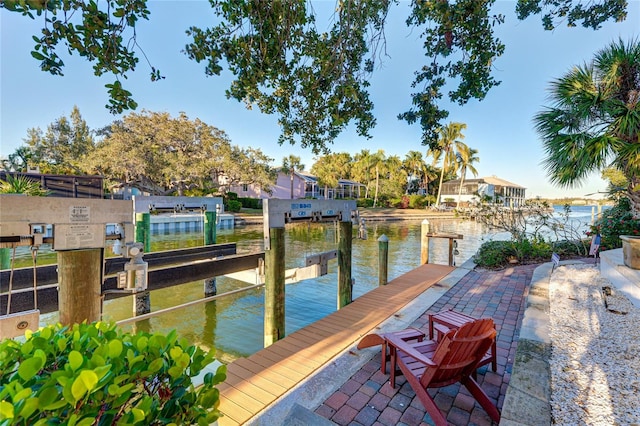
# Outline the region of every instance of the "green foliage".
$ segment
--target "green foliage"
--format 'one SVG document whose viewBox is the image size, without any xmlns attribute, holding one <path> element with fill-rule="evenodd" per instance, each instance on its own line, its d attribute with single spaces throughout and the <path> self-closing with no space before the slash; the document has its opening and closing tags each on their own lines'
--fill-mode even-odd
<svg viewBox="0 0 640 426">
<path fill-rule="evenodd" d="M 228 200 L 227 203 L 226 207 L 225 207 L 227 211 L 232 212 L 240 212 L 242 207 L 242 203 L 240 201 L 236 200 Z"/>
<path fill-rule="evenodd" d="M 626 198 L 620 198 L 614 207 L 603 211 L 599 220 L 591 227 L 591 231 L 586 233 L 589 237 L 596 233 L 600 233 L 601 237 L 601 250 L 613 249 L 621 247 L 622 243 L 618 236 L 623 235 L 630 235 L 635 236 L 640 235 L 640 219 L 634 218 L 632 214 L 629 200 Z"/>
<path fill-rule="evenodd" d="M 428 204 L 428 197 L 423 195 L 410 195 L 409 198 L 409 208 L 416 209 L 420 209 L 425 208 Z"/>
<path fill-rule="evenodd" d="M 106 135 L 87 159 L 87 167 L 93 172 L 106 176 L 126 186 L 132 186 L 154 195 L 183 194 L 198 187 L 204 194 L 222 192 L 225 187 L 218 180 L 219 176 L 226 176 L 226 188 L 240 183 L 253 184 L 268 189 L 273 181 L 273 171 L 269 165 L 271 159 L 258 149 L 252 148 L 245 149 L 232 145 L 225 132 L 198 119 L 192 120 L 183 112 L 176 118 L 167 113 L 143 111 L 139 113 L 131 113 L 114 123 L 105 131 Z"/>
<path fill-rule="evenodd" d="M 0 343 L 0 425 L 45 425 L 54 424 L 87 425 L 137 424 L 144 425 L 179 424 L 207 425 L 218 418 L 219 391 L 215 386 L 226 379 L 226 366 L 220 366 L 215 374 L 206 373 L 202 387 L 195 388 L 192 379 L 213 361 L 213 351 L 207 352 L 178 338 L 174 331 L 166 335 L 138 332 L 134 334 L 124 333 L 114 324 L 98 322 L 90 324 L 77 324 L 71 327 L 47 326 L 34 333 L 27 332 L 24 343 L 7 338 Z"/>
<path fill-rule="evenodd" d="M 238 200 L 238 194 L 230 191 L 226 193 L 226 199 L 229 200 Z"/>
<path fill-rule="evenodd" d="M 48 191 L 42 188 L 40 182 L 31 179 L 23 175 L 18 175 L 14 176 L 7 173 L 6 176 L 6 180 L 0 180 L 0 194 L 21 194 L 33 196 L 44 196 L 48 195 Z"/>
<path fill-rule="evenodd" d="M 280 143 L 299 143 L 303 148 L 310 147 L 314 153 L 327 152 L 336 137 L 353 122 L 360 135 L 367 137 L 375 124 L 374 107 L 368 92 L 372 73 L 386 50 L 384 29 L 390 6 L 399 3 L 386 0 L 352 1 L 336 1 L 326 21 L 318 25 L 313 3 L 302 0 L 245 1 L 211 0 L 216 25 L 210 28 L 191 27 L 188 31 L 191 40 L 184 50 L 190 59 L 206 63 L 206 75 L 221 75 L 225 65 L 235 77 L 226 92 L 227 96 L 268 114 L 276 114 L 281 128 Z M 414 107 L 398 116 L 410 123 L 420 122 L 423 143 L 435 148 L 438 130 L 449 114 L 442 104 L 449 101 L 462 105 L 472 99 L 482 100 L 490 89 L 500 83 L 492 76 L 495 60 L 503 54 L 505 47 L 494 33 L 494 28 L 504 22 L 504 16 L 490 13 L 495 0 L 459 0 L 455 1 L 414 1 L 407 22 L 410 32 L 419 33 L 424 45 L 425 63 L 416 73 L 411 96 Z M 135 29 L 138 22 L 149 17 L 146 0 L 122 0 L 107 2 L 75 0 L 43 1 L 6 0 L 0 4 L 6 9 L 35 19 L 34 14 L 43 17 L 41 36 L 34 36 L 35 46 L 31 53 L 44 71 L 60 76 L 65 64 L 55 51 L 61 42 L 70 53 L 76 53 L 93 63 L 95 76 L 111 73 L 117 78 L 106 86 L 110 99 L 107 107 L 113 114 L 138 107 L 132 95 L 120 82 L 139 62 Z M 585 2 L 574 0 L 518 0 L 516 10 L 520 19 L 536 14 L 544 14 L 542 19 L 545 29 L 554 29 L 556 21 L 564 21 L 570 27 L 581 21 L 583 26 L 597 29 L 607 19 L 623 20 L 626 16 L 627 0 L 608 0 Z M 151 81 L 164 78 L 156 68 L 149 64 Z"/>
<path fill-rule="evenodd" d="M 517 256 L 513 242 L 509 241 L 489 241 L 484 243 L 483 243 L 474 256 L 474 262 L 479 266 L 487 268 L 497 268 L 502 267 L 508 264 L 508 258 L 512 256 Z"/>
<path fill-rule="evenodd" d="M 356 200 L 357 207 L 364 208 L 369 208 L 373 207 L 373 201 L 375 200 L 368 198 L 361 198 Z"/>
<path fill-rule="evenodd" d="M 8 156 L 8 161 L 5 167 L 9 169 L 26 172 L 29 167 L 38 167 L 41 173 L 52 174 L 82 174 L 88 172 L 85 163 L 86 157 L 94 148 L 94 140 L 91 132 L 86 122 L 82 117 L 78 107 L 74 106 L 69 117 L 62 116 L 47 126 L 46 133 L 39 128 L 28 128 L 25 145 L 17 148 L 15 152 Z"/>
<path fill-rule="evenodd" d="M 122 0 L 111 2 L 106 7 L 99 7 L 98 2 L 78 0 L 43 1 L 5 0 L 2 5 L 9 11 L 18 12 L 35 20 L 34 13 L 44 18 L 41 36 L 33 36 L 35 45 L 30 55 L 40 62 L 41 69 L 54 75 L 63 75 L 64 62 L 57 53 L 56 49 L 61 42 L 70 54 L 76 53 L 93 63 L 94 75 L 99 76 L 109 72 L 117 78 L 114 82 L 106 85 L 110 98 L 107 108 L 113 113 L 121 113 L 125 110 L 137 108 L 137 104 L 132 98 L 132 94 L 123 88 L 119 76 L 127 78 L 127 73 L 134 70 L 139 60 L 133 49 L 139 48 L 136 38 L 135 28 L 139 19 L 148 19 L 149 11 L 145 0 Z M 158 70 L 151 66 L 151 81 L 163 78 Z"/>
<path fill-rule="evenodd" d="M 543 25 L 546 30 L 554 30 L 559 23 L 565 24 L 569 27 L 574 27 L 581 21 L 581 25 L 586 28 L 600 29 L 602 23 L 610 19 L 621 21 L 625 19 L 627 15 L 626 11 L 627 1 L 613 0 L 607 0 L 599 2 L 575 2 L 572 0 L 518 0 L 516 8 L 518 19 L 522 20 L 533 14 L 540 14 L 545 7 L 548 11 L 543 15 L 542 20 Z"/>
<path fill-rule="evenodd" d="M 627 181 L 626 196 L 631 200 L 632 212 L 636 218 L 640 218 L 640 123 L 640 103 L 638 97 L 640 74 L 640 39 L 635 39 L 626 43 L 622 40 L 615 41 L 596 53 L 592 61 L 583 65 L 574 67 L 564 75 L 551 83 L 550 94 L 552 105 L 536 115 L 534 121 L 543 142 L 546 155 L 543 164 L 552 182 L 564 187 L 576 186 L 584 182 L 591 173 L 611 166 L 623 173 Z"/>
<path fill-rule="evenodd" d="M 262 200 L 257 198 L 242 197 L 237 199 L 241 204 L 243 208 L 257 209 L 261 209 L 262 207 Z"/>
<path fill-rule="evenodd" d="M 489 90 L 500 83 L 491 74 L 494 61 L 503 54 L 505 47 L 493 32 L 495 26 L 504 22 L 504 15 L 490 15 L 490 9 L 496 0 L 459 0 L 454 2 L 444 1 L 432 1 L 412 2 L 412 10 L 407 22 L 407 26 L 415 26 L 423 32 L 419 35 L 424 39 L 426 64 L 417 72 L 412 86 L 421 88 L 412 95 L 414 108 L 397 116 L 411 124 L 419 121 L 423 132 L 423 143 L 433 148 L 438 146 L 438 132 L 449 113 L 440 106 L 444 88 L 449 86 L 451 79 L 458 85 L 448 92 L 449 101 L 463 105 L 473 98 L 483 100 Z"/>
</svg>

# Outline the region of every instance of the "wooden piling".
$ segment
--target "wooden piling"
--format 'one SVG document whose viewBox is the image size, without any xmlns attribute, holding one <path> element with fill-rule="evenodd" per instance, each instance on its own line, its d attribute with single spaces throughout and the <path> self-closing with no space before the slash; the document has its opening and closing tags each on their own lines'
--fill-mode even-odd
<svg viewBox="0 0 640 426">
<path fill-rule="evenodd" d="M 141 242 L 144 246 L 144 253 L 150 253 L 150 213 L 136 213 L 136 242 Z"/>
<path fill-rule="evenodd" d="M 207 245 L 216 244 L 217 235 L 216 216 L 216 212 L 210 211 L 206 211 L 204 221 L 204 244 Z"/>
<path fill-rule="evenodd" d="M 58 274 L 59 290 L 58 294 L 60 323 L 64 325 L 70 325 L 84 321 L 91 322 L 99 320 L 101 311 L 101 293 L 103 254 L 104 248 L 93 249 L 71 250 L 57 251 Z"/>
<path fill-rule="evenodd" d="M 378 238 L 379 248 L 379 286 L 387 285 L 388 281 L 388 254 L 389 240 L 387 236 L 383 234 Z"/>
<path fill-rule="evenodd" d="M 7 248 L 0 248 L 0 270 L 4 270 L 12 268 L 11 267 L 11 249 Z"/>
<path fill-rule="evenodd" d="M 421 224 L 421 264 L 429 264 L 429 239 L 428 235 L 430 232 L 430 224 L 428 220 L 424 219 Z"/>
<path fill-rule="evenodd" d="M 338 293 L 337 308 L 339 309 L 351 303 L 352 301 L 352 231 L 353 224 L 350 222 L 339 222 L 338 257 Z"/>
<path fill-rule="evenodd" d="M 264 342 L 264 346 L 267 347 L 279 340 L 285 336 L 285 249 L 284 228 L 269 228 L 270 245 L 270 249 L 265 251 L 265 293 Z"/>
</svg>

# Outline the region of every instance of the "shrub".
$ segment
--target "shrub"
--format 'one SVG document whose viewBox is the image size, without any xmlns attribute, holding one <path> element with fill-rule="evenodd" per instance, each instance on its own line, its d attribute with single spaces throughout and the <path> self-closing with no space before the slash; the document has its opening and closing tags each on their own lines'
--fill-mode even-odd
<svg viewBox="0 0 640 426">
<path fill-rule="evenodd" d="M 227 192 L 226 195 L 226 199 L 229 200 L 237 200 L 238 198 L 238 194 L 234 192 Z"/>
<path fill-rule="evenodd" d="M 242 203 L 240 201 L 234 200 L 228 200 L 227 203 L 226 210 L 230 212 L 240 212 L 242 207 Z"/>
<path fill-rule="evenodd" d="M 373 205 L 373 199 L 367 198 L 361 198 L 356 201 L 357 207 L 366 208 L 371 208 Z"/>
<path fill-rule="evenodd" d="M 414 209 L 421 209 L 426 207 L 428 203 L 428 200 L 426 196 L 422 195 L 410 195 L 409 198 L 409 208 Z"/>
<path fill-rule="evenodd" d="M 620 198 L 614 207 L 603 212 L 601 217 L 586 235 L 590 236 L 597 232 L 601 233 L 601 249 L 604 250 L 622 247 L 622 243 L 618 236 L 623 235 L 640 235 L 640 220 L 632 218 L 630 203 L 627 198 Z"/>
<path fill-rule="evenodd" d="M 241 197 L 237 199 L 241 204 L 243 208 L 257 209 L 261 209 L 262 207 L 262 200 L 257 198 Z"/>
<path fill-rule="evenodd" d="M 97 322 L 66 327 L 59 325 L 45 327 L 34 333 L 27 333 L 24 343 L 9 339 L 0 342 L 0 424 L 37 425 L 57 424 L 94 425 L 133 424 L 147 425 L 172 424 L 191 424 L 206 425 L 219 418 L 219 391 L 214 386 L 226 379 L 226 366 L 218 367 L 216 374 L 208 373 L 204 376 L 204 384 L 196 389 L 191 380 L 213 361 L 213 351 L 206 353 L 201 349 L 178 339 L 174 331 L 166 335 L 141 332 L 135 334 L 123 333 L 113 324 Z"/>
<path fill-rule="evenodd" d="M 505 266 L 508 262 L 508 258 L 512 256 L 516 256 L 516 251 L 513 242 L 509 241 L 488 241 L 483 243 L 474 256 L 474 262 L 479 266 L 489 268 L 497 268 Z"/>
</svg>

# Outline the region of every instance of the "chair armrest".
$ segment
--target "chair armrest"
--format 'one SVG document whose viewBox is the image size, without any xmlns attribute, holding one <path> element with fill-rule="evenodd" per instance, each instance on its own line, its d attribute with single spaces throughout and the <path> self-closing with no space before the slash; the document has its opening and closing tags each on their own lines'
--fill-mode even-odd
<svg viewBox="0 0 640 426">
<path fill-rule="evenodd" d="M 422 363 L 427 366 L 432 367 L 437 367 L 437 365 L 429 358 L 417 350 L 409 343 L 397 337 L 397 336 L 390 335 L 385 337 L 389 345 L 405 353 L 409 356 L 417 361 Z M 423 345 L 427 342 L 421 342 L 421 345 Z"/>
</svg>

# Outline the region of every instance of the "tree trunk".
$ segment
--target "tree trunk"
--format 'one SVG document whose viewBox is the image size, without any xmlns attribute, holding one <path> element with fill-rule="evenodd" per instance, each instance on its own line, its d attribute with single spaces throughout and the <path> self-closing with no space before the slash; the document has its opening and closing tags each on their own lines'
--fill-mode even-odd
<svg viewBox="0 0 640 426">
<path fill-rule="evenodd" d="M 462 188 L 464 181 L 466 173 L 466 169 L 464 169 L 461 173 L 461 179 L 459 189 L 458 199 L 457 202 L 456 209 L 459 209 L 461 197 Z"/>
<path fill-rule="evenodd" d="M 627 194 L 629 198 L 632 216 L 636 219 L 640 219 L 640 176 L 636 176 L 629 178 L 629 184 L 627 190 Z"/>
<path fill-rule="evenodd" d="M 440 203 L 441 189 L 443 181 L 444 172 L 445 168 L 444 161 L 439 182 L 437 197 L 436 201 L 435 206 L 438 207 Z"/>
<path fill-rule="evenodd" d="M 378 198 L 379 182 L 379 170 L 377 164 L 376 167 L 376 183 L 374 200 L 373 207 L 376 207 Z"/>
<path fill-rule="evenodd" d="M 294 197 L 294 173 L 293 168 L 290 175 L 290 199 L 293 199 Z"/>
</svg>

